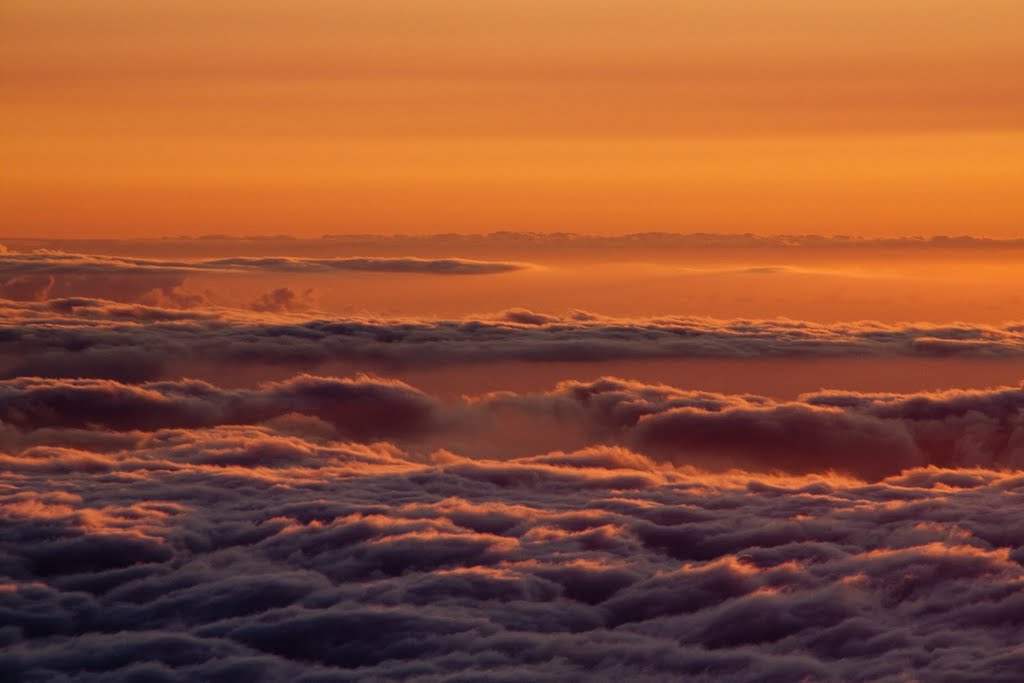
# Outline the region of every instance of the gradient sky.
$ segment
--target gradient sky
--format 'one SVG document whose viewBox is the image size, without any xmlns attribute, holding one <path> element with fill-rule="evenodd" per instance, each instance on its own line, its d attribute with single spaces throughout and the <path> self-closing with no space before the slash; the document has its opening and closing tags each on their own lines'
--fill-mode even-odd
<svg viewBox="0 0 1024 683">
<path fill-rule="evenodd" d="M 4 235 L 106 235 L 484 231 L 501 229 L 618 232 L 648 230 L 848 233 L 866 235 L 963 233 L 1002 236 L 1019 235 L 1024 221 L 1024 92 L 1019 74 L 1024 72 L 1024 6 L 1016 0 L 785 0 L 567 0 L 563 2 L 443 0 L 334 1 L 64 0 L 11 0 L 0 6 L 0 191 Z"/>
</svg>

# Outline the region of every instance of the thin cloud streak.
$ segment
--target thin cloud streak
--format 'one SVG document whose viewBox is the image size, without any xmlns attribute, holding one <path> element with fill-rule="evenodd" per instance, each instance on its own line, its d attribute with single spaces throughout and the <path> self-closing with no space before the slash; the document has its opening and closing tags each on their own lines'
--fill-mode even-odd
<svg viewBox="0 0 1024 683">
<path fill-rule="evenodd" d="M 282 257 L 238 257 L 197 260 L 166 260 L 43 251 L 30 253 L 0 251 L 0 275 L 9 277 L 42 274 L 76 275 L 150 273 L 177 274 L 205 272 L 224 273 L 265 272 L 292 273 L 322 273 L 352 271 L 365 272 L 438 274 L 445 275 L 473 275 L 509 272 L 523 269 L 528 266 L 519 263 L 475 260 L 457 258 L 429 259 L 414 257 L 387 258 L 380 257 L 314 258 Z"/>
</svg>

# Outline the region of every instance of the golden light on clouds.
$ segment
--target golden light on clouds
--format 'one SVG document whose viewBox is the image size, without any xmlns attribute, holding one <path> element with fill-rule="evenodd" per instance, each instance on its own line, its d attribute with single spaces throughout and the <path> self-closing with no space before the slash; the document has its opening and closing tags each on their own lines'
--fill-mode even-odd
<svg viewBox="0 0 1024 683">
<path fill-rule="evenodd" d="M 1024 507 L 1024 1 L 993 0 L 0 0 L 0 679 L 35 681 L 585 680 L 862 681 L 1021 681 Z"/>
</svg>

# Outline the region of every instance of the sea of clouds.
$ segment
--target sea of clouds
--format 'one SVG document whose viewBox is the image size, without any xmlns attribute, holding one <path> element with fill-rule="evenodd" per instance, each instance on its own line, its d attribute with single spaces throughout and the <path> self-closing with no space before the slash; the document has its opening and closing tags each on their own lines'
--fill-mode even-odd
<svg viewBox="0 0 1024 683">
<path fill-rule="evenodd" d="M 379 679 L 538 680 L 687 677 L 696 680 L 980 680 L 1016 681 L 1024 661 L 1019 634 L 1024 605 L 1024 530 L 1007 520 L 1024 496 L 1024 474 L 981 469 L 918 468 L 872 483 L 834 474 L 791 476 L 736 471 L 716 473 L 663 463 L 615 446 L 498 461 L 446 453 L 414 456 L 391 444 L 304 438 L 266 426 L 238 425 L 93 434 L 93 446 L 35 445 L 2 458 L 0 493 L 0 671 L 6 681 L 369 680 Z"/>
<path fill-rule="evenodd" d="M 0 304 L 0 680 L 33 683 L 72 681 L 355 681 L 374 680 L 1019 681 L 1024 670 L 1024 528 L 1015 518 L 1024 500 L 1024 386 L 908 393 L 818 391 L 790 399 L 721 393 L 613 377 L 562 382 L 544 389 L 445 396 L 376 375 L 331 376 L 314 372 L 325 361 L 487 369 L 489 363 L 652 358 L 1024 357 L 1024 327 L 1018 325 L 836 323 L 688 318 L 617 319 L 581 312 L 555 316 L 519 309 L 458 319 L 334 317 L 267 308 L 228 309 L 195 300 L 146 304 L 140 297 L 153 286 L 173 295 L 186 269 L 362 269 L 480 277 L 522 266 L 468 261 L 233 259 L 188 264 L 105 258 L 42 255 L 0 259 L 9 298 Z M 232 368 L 273 368 L 273 375 L 226 383 L 186 376 L 199 361 Z M 128 271 L 139 285 L 114 301 L 98 292 Z M 98 289 L 94 296 L 60 296 L 78 277 Z"/>
</svg>

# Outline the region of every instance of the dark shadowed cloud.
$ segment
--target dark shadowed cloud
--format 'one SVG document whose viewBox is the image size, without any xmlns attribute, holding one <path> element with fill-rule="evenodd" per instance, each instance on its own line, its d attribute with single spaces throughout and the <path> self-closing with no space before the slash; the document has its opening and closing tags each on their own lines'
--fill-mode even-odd
<svg viewBox="0 0 1024 683">
<path fill-rule="evenodd" d="M 283 435 L 271 427 L 240 426 L 154 431 L 114 450 L 38 444 L 0 458 L 0 670 L 6 680 L 59 681 L 160 680 L 560 680 L 590 678 L 720 680 L 1013 680 L 1019 671 L 1023 531 L 1007 518 L 1024 490 L 1020 472 L 916 468 L 872 484 L 835 475 L 783 476 L 735 471 L 717 474 L 661 463 L 621 448 L 605 447 L 497 461 L 438 452 L 432 459 L 410 456 L 397 448 Z"/>
<path fill-rule="evenodd" d="M 797 473 L 839 471 L 876 481 L 911 467 L 1024 467 L 1024 387 L 908 394 L 814 393 L 787 402 L 756 396 L 703 392 L 609 378 L 589 382 L 565 381 L 547 393 L 497 393 L 445 402 L 398 381 L 363 376 L 350 379 L 302 375 L 250 389 L 227 389 L 196 380 L 126 384 L 110 380 L 26 378 L 0 381 L 0 421 L 9 431 L 0 433 L 0 445 L 33 443 L 30 436 L 40 430 L 74 430 L 73 443 L 87 442 L 84 433 L 206 428 L 271 423 L 279 430 L 308 435 L 316 432 L 366 442 L 384 438 L 408 444 L 451 443 L 510 458 L 526 445 L 539 451 L 550 449 L 551 424 L 577 436 L 575 444 L 619 444 L 661 463 L 698 466 L 719 471 L 730 468 Z M 528 435 L 502 448 L 503 420 L 517 414 L 517 428 Z"/>
<path fill-rule="evenodd" d="M 796 472 L 812 472 L 832 469 L 878 479 L 906 468 L 931 464 L 946 467 L 978 466 L 1018 468 L 1024 466 L 1024 387 L 1015 387 L 902 394 L 871 394 L 829 391 L 807 394 L 789 402 L 757 396 L 702 392 L 604 377 L 594 382 L 566 381 L 544 394 L 495 393 L 472 401 L 495 410 L 514 410 L 537 416 L 552 417 L 563 424 L 582 427 L 593 439 L 625 444 L 659 460 L 720 468 L 728 466 Z"/>
<path fill-rule="evenodd" d="M 21 378 L 0 383 L 0 421 L 23 430 L 36 430 L 44 427 L 82 429 L 94 426 L 116 431 L 206 427 L 218 425 L 253 424 L 296 413 L 317 418 L 331 424 L 342 433 L 356 439 L 395 438 L 438 429 L 442 419 L 440 402 L 401 382 L 365 377 L 350 379 L 316 377 L 303 375 L 287 381 L 267 384 L 257 389 L 226 390 L 202 381 L 164 382 L 133 385 L 106 380 Z"/>
<path fill-rule="evenodd" d="M 0 371 L 8 375 L 84 376 L 137 379 L 160 377 L 160 369 L 197 359 L 228 364 L 263 364 L 308 369 L 336 360 L 396 366 L 430 366 L 508 361 L 543 362 L 580 362 L 649 359 L 723 358 L 1024 358 L 1024 322 L 1003 325 L 857 322 L 828 324 L 786 319 L 717 319 L 696 317 L 612 318 L 581 312 L 557 317 L 516 308 L 496 315 L 451 319 L 348 317 L 317 318 L 306 315 L 259 314 L 210 307 L 189 311 L 151 306 L 118 304 L 98 299 L 74 298 L 37 302 L 0 301 L 0 356 L 9 360 Z M 273 308 L 273 296 L 263 308 Z"/>
</svg>

